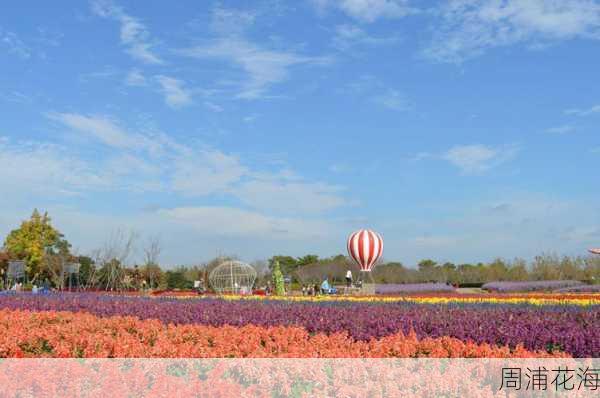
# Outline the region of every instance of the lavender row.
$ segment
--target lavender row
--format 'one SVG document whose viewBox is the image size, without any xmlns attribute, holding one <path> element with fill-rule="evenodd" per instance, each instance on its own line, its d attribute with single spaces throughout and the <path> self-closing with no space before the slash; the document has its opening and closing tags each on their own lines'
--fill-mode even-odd
<svg viewBox="0 0 600 398">
<path fill-rule="evenodd" d="M 375 294 L 401 294 L 435 292 L 453 292 L 455 289 L 451 286 L 446 284 L 440 283 L 419 283 L 415 284 L 380 284 L 376 285 Z"/>
<path fill-rule="evenodd" d="M 559 289 L 554 292 L 558 293 L 596 293 L 596 292 L 600 293 L 600 284 L 595 284 L 597 285 L 582 285 Z"/>
<path fill-rule="evenodd" d="M 407 333 L 413 329 L 419 337 L 432 337 L 451 336 L 466 341 L 514 346 L 521 344 L 529 350 L 563 350 L 576 357 L 600 357 L 600 307 L 473 304 L 431 305 L 403 303 L 372 304 L 364 303 L 295 303 L 276 301 L 228 301 L 217 299 L 187 300 L 152 299 L 104 296 L 91 294 L 40 295 L 18 294 L 0 296 L 0 308 L 33 310 L 84 311 L 100 316 L 126 315 L 147 319 L 158 319 L 165 323 L 182 324 L 230 325 L 239 326 L 249 324 L 264 326 L 301 326 L 312 332 L 332 333 L 345 331 L 358 340 L 378 338 L 401 331 Z"/>
<path fill-rule="evenodd" d="M 571 280 L 548 280 L 546 281 L 526 281 L 514 282 L 506 281 L 490 282 L 483 285 L 482 289 L 491 291 L 502 292 L 519 292 L 542 291 L 547 291 L 583 285 L 582 282 Z"/>
</svg>

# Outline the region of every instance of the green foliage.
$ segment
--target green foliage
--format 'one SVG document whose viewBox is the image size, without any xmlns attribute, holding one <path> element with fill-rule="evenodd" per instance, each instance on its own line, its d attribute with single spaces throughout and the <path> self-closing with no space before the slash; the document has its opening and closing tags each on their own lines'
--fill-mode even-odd
<svg viewBox="0 0 600 398">
<path fill-rule="evenodd" d="M 77 259 L 80 265 L 80 271 L 79 275 L 80 283 L 85 286 L 92 282 L 91 279 L 95 271 L 95 266 L 94 262 L 91 257 L 85 256 L 79 256 Z"/>
<path fill-rule="evenodd" d="M 193 281 L 186 278 L 186 268 L 179 268 L 175 270 L 170 270 L 165 272 L 166 283 L 168 289 L 189 289 L 193 288 Z"/>
<path fill-rule="evenodd" d="M 281 271 L 279 262 L 276 259 L 273 266 L 272 276 L 273 278 L 273 282 L 275 289 L 275 294 L 278 295 L 285 295 L 284 280 L 283 275 Z"/>
<path fill-rule="evenodd" d="M 297 259 L 296 263 L 298 267 L 302 266 L 316 263 L 319 261 L 319 257 L 316 255 L 310 254 L 304 256 Z"/>
<path fill-rule="evenodd" d="M 272 272 L 276 263 L 279 263 L 280 270 L 283 274 L 288 275 L 292 274 L 298 267 L 298 261 L 295 257 L 278 255 L 272 257 L 269 261 L 269 268 Z"/>
<path fill-rule="evenodd" d="M 21 259 L 26 261 L 26 270 L 30 278 L 34 278 L 40 274 L 47 274 L 50 272 L 45 269 L 44 259 L 48 256 L 57 255 L 68 256 L 71 245 L 65 240 L 63 235 L 51 225 L 51 220 L 47 213 L 41 214 L 35 209 L 30 219 L 22 222 L 20 227 L 10 232 L 5 241 L 4 247 L 11 257 Z"/>
</svg>

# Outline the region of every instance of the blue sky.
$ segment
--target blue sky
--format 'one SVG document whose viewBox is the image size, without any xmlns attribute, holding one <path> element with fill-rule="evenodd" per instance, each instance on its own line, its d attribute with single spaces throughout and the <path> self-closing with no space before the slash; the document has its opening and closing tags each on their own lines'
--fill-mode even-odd
<svg viewBox="0 0 600 398">
<path fill-rule="evenodd" d="M 216 1 L 142 2 L 124 1 L 64 1 L 57 4 L 23 1 L 4 6 L 0 21 L 0 233 L 3 237 L 36 207 L 47 211 L 79 253 L 90 253 L 118 229 L 139 231 L 137 260 L 148 238 L 160 236 L 163 264 L 198 263 L 225 252 L 250 261 L 281 253 L 291 255 L 344 253 L 346 236 L 356 228 L 369 227 L 381 232 L 385 241 L 384 258 L 411 265 L 422 258 L 460 262 L 531 256 L 545 252 L 582 255 L 587 247 L 600 244 L 600 135 L 600 2 L 587 0 L 462 0 L 438 2 L 399 0 Z"/>
</svg>

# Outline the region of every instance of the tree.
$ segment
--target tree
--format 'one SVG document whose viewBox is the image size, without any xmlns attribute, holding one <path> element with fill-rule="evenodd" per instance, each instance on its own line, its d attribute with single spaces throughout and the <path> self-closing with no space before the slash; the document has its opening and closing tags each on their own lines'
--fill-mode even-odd
<svg viewBox="0 0 600 398">
<path fill-rule="evenodd" d="M 42 274 L 50 274 L 50 270 L 46 267 L 54 261 L 46 261 L 48 256 L 54 256 L 59 255 L 63 257 L 68 256 L 71 245 L 65 240 L 63 235 L 51 225 L 51 220 L 47 213 L 41 214 L 35 208 L 30 219 L 22 222 L 20 227 L 10 232 L 5 241 L 4 245 L 5 249 L 11 257 L 25 260 L 26 264 L 26 271 L 31 280 L 34 281 Z"/>
<path fill-rule="evenodd" d="M 143 279 L 147 281 L 150 288 L 156 287 L 161 276 L 161 271 L 159 265 L 159 259 L 161 251 L 162 252 L 160 239 L 157 235 L 149 238 L 146 246 L 144 249 L 145 264 L 142 271 Z"/>
<path fill-rule="evenodd" d="M 178 269 L 166 271 L 165 274 L 168 289 L 189 289 L 193 287 L 193 282 L 187 279 L 185 275 L 186 271 L 186 267 L 179 267 Z"/>
<path fill-rule="evenodd" d="M 87 256 L 79 256 L 78 261 L 80 265 L 79 274 L 80 284 L 86 288 L 92 286 L 94 281 L 92 280 L 92 276 L 95 272 L 95 265 L 92 258 Z"/>
<path fill-rule="evenodd" d="M 106 290 L 117 290 L 124 287 L 124 278 L 126 275 L 124 267 L 133 252 L 135 248 L 135 242 L 138 236 L 137 232 L 131 231 L 127 236 L 123 230 L 119 229 L 112 233 L 105 242 L 103 247 L 95 251 L 92 257 L 94 262 L 99 268 L 97 272 L 100 275 L 93 274 L 91 278 L 95 281 L 97 277 L 100 283 L 104 286 Z"/>
<path fill-rule="evenodd" d="M 273 266 L 273 270 L 272 274 L 273 278 L 273 282 L 275 289 L 275 294 L 280 296 L 285 294 L 284 281 L 283 275 L 280 268 L 279 262 L 276 259 Z"/>
<path fill-rule="evenodd" d="M 283 274 L 288 275 L 292 274 L 296 270 L 298 266 L 298 262 L 296 258 L 289 256 L 276 255 L 272 257 L 269 261 L 269 269 L 274 270 L 275 263 L 279 263 L 280 270 Z"/>
<path fill-rule="evenodd" d="M 424 281 L 430 281 L 435 279 L 436 274 L 437 263 L 430 259 L 425 259 L 418 263 L 419 272 Z"/>
<path fill-rule="evenodd" d="M 306 265 L 315 263 L 319 261 L 319 259 L 318 255 L 314 255 L 310 254 L 302 257 L 299 257 L 296 262 L 296 267 L 300 267 Z"/>
</svg>

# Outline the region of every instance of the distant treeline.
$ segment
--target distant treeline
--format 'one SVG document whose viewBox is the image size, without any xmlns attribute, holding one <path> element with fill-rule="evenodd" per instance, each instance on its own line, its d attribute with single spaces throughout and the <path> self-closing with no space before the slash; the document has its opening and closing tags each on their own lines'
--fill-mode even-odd
<svg viewBox="0 0 600 398">
<path fill-rule="evenodd" d="M 438 282 L 467 286 L 476 286 L 493 281 L 560 280 L 579 280 L 591 283 L 600 283 L 600 257 L 560 257 L 556 255 L 539 255 L 529 263 L 521 259 L 509 261 L 497 259 L 489 263 L 466 264 L 440 263 L 427 259 L 419 262 L 416 267 L 407 267 L 398 262 L 385 262 L 377 265 L 373 270 L 372 275 L 376 283 L 405 283 Z M 116 259 L 99 263 L 87 255 L 72 259 L 81 263 L 79 277 L 73 283 L 85 288 L 107 290 L 152 288 L 157 289 L 192 289 L 195 280 L 203 280 L 208 287 L 208 277 L 211 271 L 222 262 L 233 257 L 218 257 L 206 263 L 193 266 L 179 266 L 167 269 L 154 263 L 124 266 Z M 287 256 L 275 256 L 267 261 L 258 261 L 251 264 L 258 272 L 256 287 L 264 286 L 271 278 L 271 270 L 274 263 L 278 261 L 284 275 L 290 278 L 293 283 L 306 284 L 319 282 L 326 278 L 335 283 L 343 282 L 348 268 L 352 271 L 355 279 L 363 278 L 357 267 L 347 256 L 341 255 L 322 259 L 314 254 L 298 258 Z M 67 281 L 54 278 L 49 282 L 56 287 L 61 286 L 66 287 Z M 0 255 L 0 270 L 6 271 L 8 257 Z"/>
<path fill-rule="evenodd" d="M 74 285 L 88 289 L 116 290 L 149 288 L 156 289 L 192 289 L 195 280 L 203 280 L 207 288 L 209 272 L 223 261 L 234 257 L 219 257 L 198 266 L 160 267 L 161 243 L 159 237 L 150 237 L 141 248 L 143 259 L 141 264 L 130 266 L 132 253 L 139 252 L 138 234 L 132 231 L 128 233 L 118 230 L 111 234 L 103 244 L 89 255 L 80 255 L 73 253 L 71 245 L 60 232 L 54 228 L 48 215 L 34 210 L 30 218 L 8 234 L 0 251 L 0 284 L 15 282 L 8 269 L 10 260 L 23 260 L 25 265 L 20 282 L 63 288 Z M 372 275 L 376 283 L 404 283 L 437 282 L 465 285 L 477 285 L 493 281 L 558 280 L 578 280 L 593 283 L 600 283 L 600 256 L 573 257 L 546 254 L 535 257 L 530 263 L 520 259 L 509 261 L 498 259 L 490 263 L 465 264 L 441 263 L 426 259 L 409 268 L 398 262 L 382 262 L 374 268 Z M 352 270 L 355 280 L 362 277 L 355 263 L 343 254 L 322 259 L 312 253 L 301 257 L 277 255 L 266 261 L 257 261 L 252 263 L 258 274 L 256 287 L 264 286 L 271 278 L 271 271 L 275 262 L 279 263 L 281 271 L 288 281 L 302 284 L 317 283 L 327 278 L 334 283 L 342 282 L 348 269 Z M 65 273 L 72 263 L 80 264 L 78 274 L 70 277 Z"/>
</svg>

